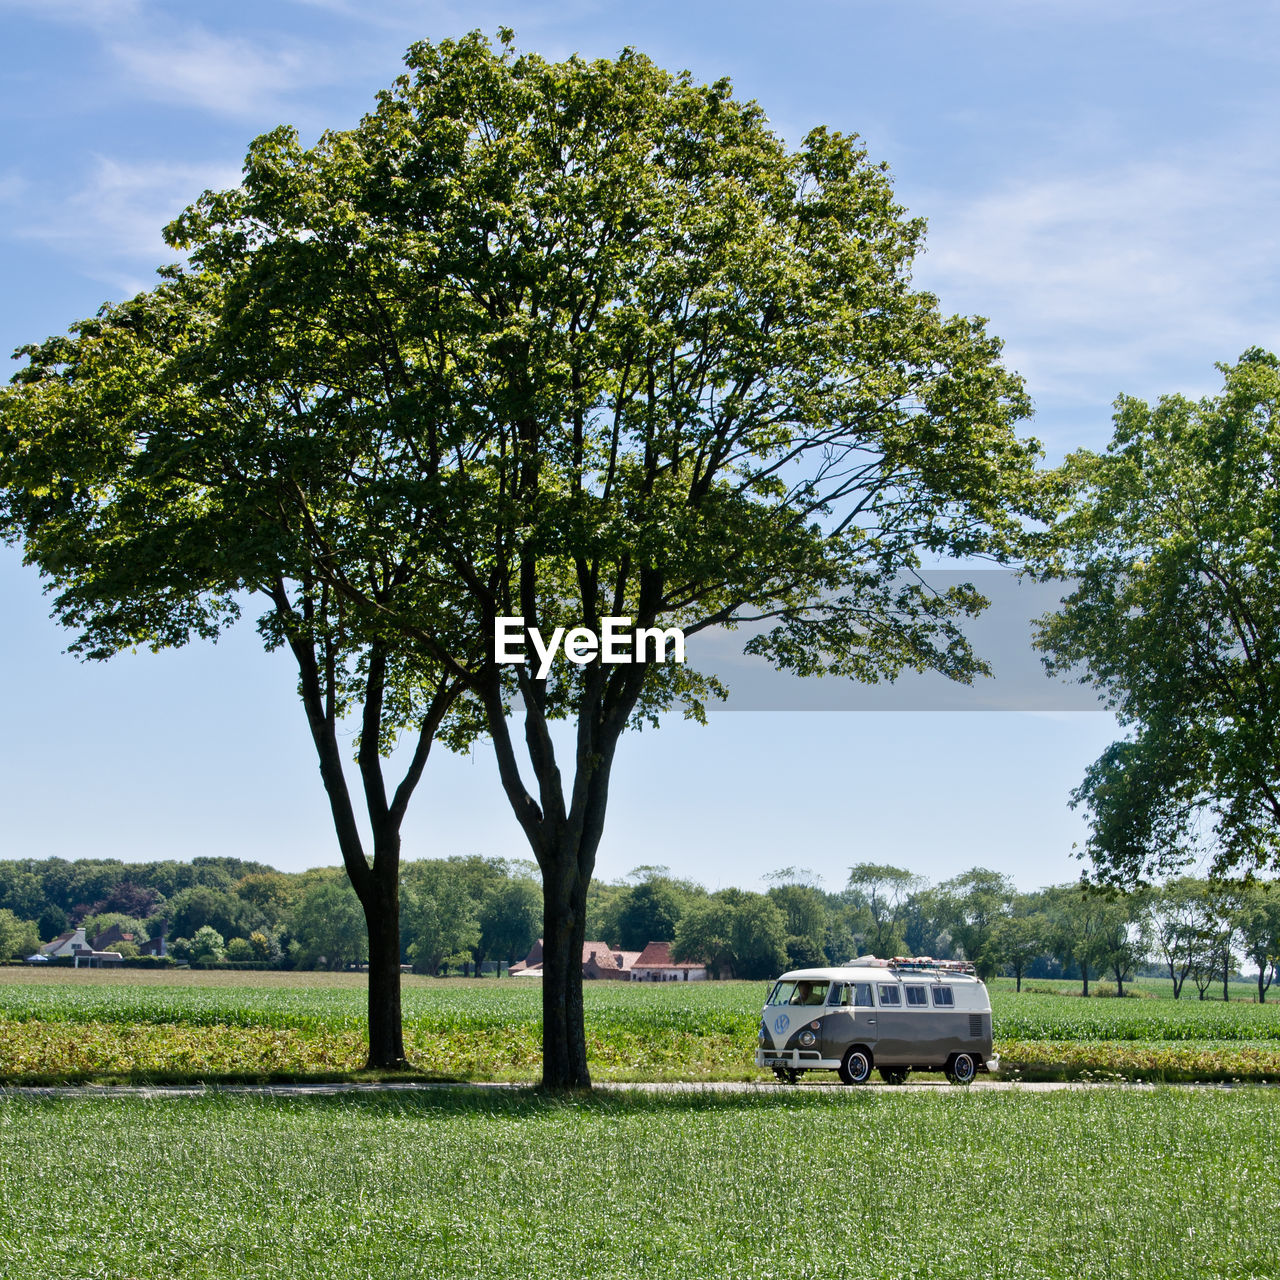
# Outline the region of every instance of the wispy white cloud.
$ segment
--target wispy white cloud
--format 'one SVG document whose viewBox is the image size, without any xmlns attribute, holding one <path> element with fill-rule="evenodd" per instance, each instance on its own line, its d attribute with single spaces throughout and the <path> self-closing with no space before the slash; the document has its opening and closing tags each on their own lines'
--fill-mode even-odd
<svg viewBox="0 0 1280 1280">
<path fill-rule="evenodd" d="M 28 188 L 28 182 L 21 174 L 14 172 L 0 173 L 0 204 L 14 204 L 21 200 Z"/>
<path fill-rule="evenodd" d="M 109 42 L 108 49 L 137 89 L 149 97 L 233 116 L 254 116 L 276 107 L 292 91 L 331 82 L 335 72 L 329 56 L 296 42 L 278 42 L 273 48 L 242 38 L 221 36 L 201 28 L 189 27 L 169 33 L 139 32 Z"/>
<path fill-rule="evenodd" d="M 343 79 L 351 68 L 353 50 L 348 46 L 339 60 L 333 48 L 306 36 L 271 33 L 224 35 L 181 16 L 181 7 L 148 4 L 143 0 L 0 0 L 0 10 L 33 14 L 45 21 L 91 33 L 98 39 L 109 64 L 113 64 L 126 94 L 240 118 L 278 112 L 297 91 L 326 87 Z"/>
<path fill-rule="evenodd" d="M 76 261 L 87 274 L 123 294 L 131 294 L 154 284 L 150 271 L 181 256 L 163 242 L 162 228 L 205 189 L 234 187 L 241 177 L 238 170 L 221 164 L 130 164 L 99 155 L 82 187 L 59 199 L 36 187 L 27 187 L 23 219 L 10 233 L 16 238 L 42 243 Z"/>
<path fill-rule="evenodd" d="M 46 19 L 96 28 L 103 27 L 138 15 L 142 8 L 140 0 L 0 0 L 0 12 L 33 12 Z"/>
<path fill-rule="evenodd" d="M 607 7 L 598 0 L 568 0 L 555 4 L 523 1 L 517 4 L 439 0 L 384 0 L 375 10 L 354 0 L 289 0 L 293 4 L 305 8 L 318 9 L 357 19 L 363 24 L 405 31 L 414 29 L 418 37 L 432 36 L 440 31 L 459 32 L 478 28 L 492 35 L 502 25 L 511 26 L 519 37 L 521 31 L 571 25 L 584 19 L 607 12 Z"/>
<path fill-rule="evenodd" d="M 1008 342 L 1007 356 L 1038 392 L 1069 400 L 1110 399 L 1120 389 L 1137 390 L 1146 375 L 1186 355 L 1198 390 L 1213 385 L 1212 358 L 1232 358 L 1248 345 L 1280 341 L 1274 298 L 1280 234 L 1280 176 L 1270 164 L 1268 148 L 1211 149 L 1200 152 L 1146 159 L 1066 176 L 1035 176 L 1004 183 L 967 201 L 922 199 L 921 206 L 940 211 L 930 218 L 929 251 L 919 265 L 917 280 L 938 292 L 948 308 L 986 314 Z"/>
</svg>

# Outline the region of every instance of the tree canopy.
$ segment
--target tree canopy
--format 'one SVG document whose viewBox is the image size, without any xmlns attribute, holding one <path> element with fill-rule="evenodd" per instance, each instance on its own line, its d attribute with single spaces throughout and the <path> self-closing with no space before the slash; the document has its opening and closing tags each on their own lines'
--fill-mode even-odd
<svg viewBox="0 0 1280 1280">
<path fill-rule="evenodd" d="M 1056 568 L 1078 579 L 1060 612 L 1041 619 L 1039 638 L 1049 668 L 1093 682 L 1130 733 L 1093 763 L 1073 797 L 1093 821 L 1088 847 L 1099 879 L 1125 885 L 1180 868 L 1207 851 L 1215 874 L 1280 866 L 1280 483 L 1280 361 L 1255 348 L 1233 365 L 1219 365 L 1225 381 L 1221 393 L 1195 402 L 1178 395 L 1162 397 L 1154 407 L 1129 396 L 1117 400 L 1114 437 L 1105 454 L 1077 453 L 1065 467 L 1078 492 L 1072 509 L 1055 530 Z"/>
<path fill-rule="evenodd" d="M 497 618 L 517 616 L 544 633 L 625 616 L 633 629 L 766 624 L 747 649 L 798 673 L 880 680 L 912 667 L 967 680 L 983 669 L 954 622 L 984 603 L 970 587 L 937 594 L 913 575 L 922 555 L 1013 556 L 1047 504 L 1036 444 L 1014 433 L 1029 401 L 981 320 L 946 316 L 909 274 L 925 228 L 896 204 L 887 172 L 850 137 L 818 127 L 790 152 L 753 102 L 736 101 L 726 80 L 702 86 L 627 49 L 614 60 L 549 62 L 514 50 L 476 35 L 410 48 L 406 71 L 353 130 L 327 133 L 311 148 L 285 127 L 253 143 L 240 188 L 202 196 L 168 231 L 190 260 L 152 291 L 40 349 L 6 407 L 9 508 L 33 558 L 59 579 L 58 605 L 90 653 L 217 632 L 249 587 L 270 597 L 263 634 L 294 649 L 352 884 L 363 897 L 370 873 L 347 823 L 326 725 L 336 707 L 365 705 L 360 760 L 371 815 L 389 807 L 376 766 L 380 736 L 421 725 L 423 753 L 448 716 L 480 707 L 506 794 L 542 873 L 544 894 L 544 1079 L 555 1086 L 588 1084 L 578 959 L 617 742 L 623 731 L 678 705 L 699 718 L 718 683 L 689 667 L 648 662 L 499 665 L 489 645 Z M 565 770 L 549 725 L 559 717 L 575 726 Z M 523 746 L 507 718 L 518 702 Z"/>
</svg>

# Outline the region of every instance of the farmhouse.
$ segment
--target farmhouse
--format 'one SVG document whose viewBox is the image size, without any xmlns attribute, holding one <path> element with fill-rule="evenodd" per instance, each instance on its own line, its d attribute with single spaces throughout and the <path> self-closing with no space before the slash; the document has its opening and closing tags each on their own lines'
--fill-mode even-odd
<svg viewBox="0 0 1280 1280">
<path fill-rule="evenodd" d="M 81 927 L 63 933 L 51 941 L 41 946 L 39 953 L 51 959 L 62 956 L 73 956 L 77 949 L 86 950 L 92 950 L 86 938 L 85 930 Z"/>
<path fill-rule="evenodd" d="M 582 971 L 584 979 L 595 980 L 630 980 L 632 964 L 641 953 L 611 948 L 604 941 L 588 941 L 583 944 L 582 957 Z M 517 977 L 543 977 L 543 939 L 538 938 L 525 960 L 510 966 L 509 975 Z"/>
<path fill-rule="evenodd" d="M 582 970 L 584 979 L 658 982 L 706 980 L 709 976 L 705 963 L 695 961 L 676 964 L 671 959 L 669 941 L 650 942 L 641 952 L 620 950 L 600 941 L 588 941 L 583 945 Z M 543 977 L 543 940 L 539 938 L 525 960 L 511 966 L 509 974 L 516 977 Z"/>
<path fill-rule="evenodd" d="M 631 965 L 631 980 L 646 982 L 701 981 L 709 979 L 706 963 L 692 961 L 677 963 L 671 959 L 669 942 L 660 941 L 649 943 Z"/>
<path fill-rule="evenodd" d="M 74 957 L 76 967 L 100 967 L 104 965 L 118 965 L 122 959 L 121 952 L 99 949 L 87 941 L 84 928 L 76 928 L 41 946 L 40 953 L 50 959 L 61 957 Z M 94 940 L 99 941 L 105 934 Z"/>
<path fill-rule="evenodd" d="M 114 944 L 122 942 L 135 942 L 135 934 L 125 931 L 122 925 L 116 922 L 101 932 L 91 940 L 92 949 L 96 951 L 106 950 Z"/>
</svg>

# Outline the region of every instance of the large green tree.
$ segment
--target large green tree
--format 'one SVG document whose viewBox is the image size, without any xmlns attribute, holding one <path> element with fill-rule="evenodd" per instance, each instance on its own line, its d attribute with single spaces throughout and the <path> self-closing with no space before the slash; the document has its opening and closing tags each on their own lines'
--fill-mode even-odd
<svg viewBox="0 0 1280 1280">
<path fill-rule="evenodd" d="M 624 730 L 677 706 L 697 717 L 719 685 L 687 666 L 600 661 L 500 664 L 489 647 L 497 618 L 518 616 L 547 636 L 558 626 L 600 629 L 602 617 L 628 617 L 633 654 L 637 629 L 765 623 L 748 648 L 795 672 L 879 680 L 911 667 L 966 680 L 982 669 L 953 621 L 983 602 L 967 587 L 937 595 L 913 575 L 922 554 L 1007 557 L 1019 550 L 1026 518 L 1044 512 L 1035 445 L 1013 433 L 1029 402 L 980 320 L 945 316 L 909 276 L 925 227 L 895 204 L 888 176 L 851 138 L 818 128 L 791 152 L 724 80 L 708 87 L 665 72 L 631 50 L 614 60 L 549 62 L 513 49 L 494 50 L 480 35 L 411 48 L 406 73 L 358 126 L 305 147 L 285 128 L 254 143 L 240 189 L 207 194 L 170 229 L 191 260 L 153 301 L 183 332 L 187 375 L 173 377 L 168 399 L 184 406 L 168 464 L 149 471 L 163 495 L 173 475 L 216 473 L 236 504 L 257 503 L 298 543 L 303 590 L 364 644 L 474 694 L 496 751 L 501 783 L 543 875 L 544 1081 L 555 1088 L 588 1084 L 580 963 L 586 908 L 617 746 Z M 294 593 L 273 637 L 312 640 Z M 343 848 L 356 891 L 369 871 Z M 107 474 L 129 461 L 107 446 Z"/>
<path fill-rule="evenodd" d="M 868 953 L 884 959 L 904 950 L 903 926 L 911 897 L 923 889 L 926 880 L 909 871 L 889 864 L 861 863 L 851 866 L 847 886 L 861 917 L 863 944 Z"/>
<path fill-rule="evenodd" d="M 1079 453 L 1065 467 L 1077 490 L 1073 508 L 1055 530 L 1056 570 L 1078 578 L 1061 611 L 1042 619 L 1039 636 L 1049 669 L 1079 675 L 1096 686 L 1129 732 L 1091 766 L 1073 799 L 1091 815 L 1089 846 L 1097 877 L 1124 886 L 1179 868 L 1208 847 L 1213 874 L 1280 866 L 1280 414 L 1280 361 L 1254 348 L 1233 365 L 1221 365 L 1223 391 L 1195 402 L 1178 395 L 1162 397 L 1154 407 L 1130 396 L 1117 400 L 1114 437 L 1105 454 Z"/>
<path fill-rule="evenodd" d="M 1259 1004 L 1265 1002 L 1266 993 L 1280 970 L 1280 889 L 1275 882 L 1255 882 L 1247 887 L 1242 896 L 1239 918 L 1239 932 L 1244 955 L 1257 969 L 1257 987 Z"/>
<path fill-rule="evenodd" d="M 809 869 L 788 866 L 766 876 L 772 882 L 766 896 L 777 906 L 785 921 L 787 934 L 786 945 L 788 967 L 794 968 L 824 964 L 827 959 L 825 948 L 828 934 L 828 916 L 827 899 Z"/>
<path fill-rule="evenodd" d="M 298 946 L 297 960 L 305 967 L 323 962 L 331 968 L 343 968 L 366 961 L 369 955 L 368 934 L 358 900 L 345 876 L 335 876 L 313 884 L 302 894 L 291 915 L 291 929 Z"/>
<path fill-rule="evenodd" d="M 22 543 L 27 562 L 38 566 L 54 587 L 54 616 L 77 633 L 71 651 L 98 660 L 141 644 L 158 649 L 216 636 L 251 607 L 267 649 L 289 649 L 346 871 L 364 911 L 369 943 L 369 1066 L 392 1067 L 404 1064 L 400 1006 L 399 877 L 401 823 L 437 736 L 458 744 L 471 730 L 455 707 L 464 685 L 378 619 L 377 610 L 431 611 L 430 586 L 419 577 L 408 530 L 363 489 L 363 480 L 381 461 L 375 445 L 343 424 L 354 410 L 350 393 L 307 379 L 307 350 L 251 361 L 255 333 L 236 297 L 237 281 L 230 272 L 172 270 L 159 286 L 74 327 L 70 335 L 22 349 L 28 362 L 0 398 L 0 536 Z M 122 867 L 74 868 L 64 896 L 67 908 L 103 899 L 123 875 Z M 350 719 L 358 725 L 356 762 L 371 839 L 363 836 L 343 762 L 342 729 Z M 364 615 L 346 606 L 332 579 L 358 576 L 372 608 Z M 384 759 L 401 734 L 409 739 L 408 763 L 398 781 L 386 777 Z M 194 875 L 230 886 L 234 875 L 264 868 L 230 859 L 235 868 L 210 865 Z"/>
<path fill-rule="evenodd" d="M 21 918 L 8 908 L 0 908 L 0 960 L 23 958 L 36 952 L 40 945 L 39 931 L 36 922 Z"/>
<path fill-rule="evenodd" d="M 691 905 L 677 925 L 671 955 L 676 962 L 706 963 L 712 976 L 745 979 L 760 979 L 774 976 L 788 964 L 786 920 L 781 910 L 767 895 L 725 888 Z"/>
<path fill-rule="evenodd" d="M 975 966 L 980 976 L 987 978 L 993 975 L 1001 962 L 1000 939 L 1001 926 L 1010 913 L 1015 893 L 1010 877 L 985 868 L 973 868 L 928 891 L 933 913 L 939 928 L 949 933 L 953 947 Z"/>
</svg>

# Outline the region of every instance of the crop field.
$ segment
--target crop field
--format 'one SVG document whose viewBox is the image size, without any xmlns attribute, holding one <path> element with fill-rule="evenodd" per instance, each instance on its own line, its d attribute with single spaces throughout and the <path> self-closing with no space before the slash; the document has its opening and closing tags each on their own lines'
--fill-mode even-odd
<svg viewBox="0 0 1280 1280">
<path fill-rule="evenodd" d="M 0 1080 L 37 1082 L 61 1079 L 250 1079 L 351 1073 L 363 1063 L 365 996 L 363 975 L 224 971 L 47 971 L 10 969 L 0 974 Z M 1024 1079 L 1116 1075 L 1138 1079 L 1280 1080 L 1280 1002 L 1089 998 L 1039 991 L 1016 994 L 999 984 L 992 990 L 997 1047 L 1009 1072 Z M 751 1062 L 764 983 L 648 984 L 598 983 L 586 986 L 589 1055 L 593 1074 L 602 1080 L 747 1079 L 760 1076 Z M 540 1064 L 540 986 L 520 980 L 437 980 L 405 976 L 403 992 L 407 1052 L 421 1073 L 442 1078 L 534 1080 Z"/>
<path fill-rule="evenodd" d="M 514 1090 L 297 1098 L 0 1100 L 0 1178 L 6 1210 L 0 1225 L 0 1276 L 73 1276 L 100 1279 L 258 1280 L 302 1274 L 313 1280 L 563 1276 L 594 1278 L 898 1280 L 1059 1280 L 1260 1280 L 1280 1275 L 1280 1234 L 1274 1230 L 1274 1187 L 1280 1183 L 1280 1099 L 1271 1090 L 1245 1088 L 1057 1093 L 893 1092 L 800 1089 L 753 1094 L 605 1095 L 565 1103 Z"/>
<path fill-rule="evenodd" d="M 362 1063 L 364 992 L 361 975 L 221 972 L 85 972 L 13 970 L 0 986 L 0 1077 L 30 1080 L 108 1076 L 155 1078 L 281 1076 L 351 1072 Z M 1029 1078 L 1060 1074 L 1125 1074 L 1158 1078 L 1251 1079 L 1280 1077 L 1280 1006 L 1198 1001 L 1089 999 L 996 989 L 993 994 L 997 1035 L 1006 1062 Z M 599 1078 L 632 1079 L 750 1077 L 752 1045 L 765 983 L 719 983 L 658 987 L 624 984 L 591 984 L 586 989 L 591 1065 Z M 427 1073 L 458 1078 L 536 1078 L 540 1027 L 540 988 L 520 981 L 435 980 L 405 977 L 403 998 L 409 1056 Z"/>
</svg>

